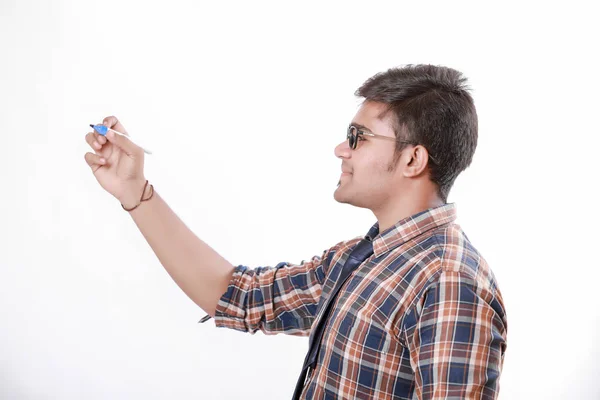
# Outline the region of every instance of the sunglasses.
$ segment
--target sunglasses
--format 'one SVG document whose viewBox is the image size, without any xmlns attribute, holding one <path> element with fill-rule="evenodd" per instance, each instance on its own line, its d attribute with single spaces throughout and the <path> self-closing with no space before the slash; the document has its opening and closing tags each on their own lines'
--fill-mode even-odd
<svg viewBox="0 0 600 400">
<path fill-rule="evenodd" d="M 349 125 L 347 132 L 347 138 L 349 147 L 353 150 L 357 148 L 359 141 L 363 141 L 365 136 L 377 139 L 382 139 L 397 142 L 396 138 L 387 136 L 379 135 L 358 128 L 354 125 Z M 407 141 L 400 141 L 400 143 L 410 144 L 413 145 L 417 145 L 418 143 Z M 435 159 L 430 155 L 429 156 L 434 163 L 437 163 Z"/>
</svg>

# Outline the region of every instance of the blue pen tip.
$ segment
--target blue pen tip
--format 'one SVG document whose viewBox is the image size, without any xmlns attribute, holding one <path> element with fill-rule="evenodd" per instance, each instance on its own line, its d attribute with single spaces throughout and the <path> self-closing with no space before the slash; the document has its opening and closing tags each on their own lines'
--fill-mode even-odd
<svg viewBox="0 0 600 400">
<path fill-rule="evenodd" d="M 91 127 L 101 135 L 105 136 L 108 131 L 108 127 L 107 127 L 104 125 L 96 125 L 90 124 Z"/>
</svg>

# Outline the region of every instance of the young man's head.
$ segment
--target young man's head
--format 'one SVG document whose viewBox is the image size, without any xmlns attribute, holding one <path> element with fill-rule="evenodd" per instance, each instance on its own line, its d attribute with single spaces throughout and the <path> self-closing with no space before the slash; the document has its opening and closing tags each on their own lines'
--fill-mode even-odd
<svg viewBox="0 0 600 400">
<path fill-rule="evenodd" d="M 449 192 L 457 176 L 470 165 L 477 145 L 478 126 L 476 110 L 464 76 L 454 69 L 429 65 L 410 65 L 405 67 L 390 69 L 368 79 L 354 94 L 365 99 L 350 125 L 347 140 L 336 147 L 335 153 L 342 161 L 342 175 L 334 196 L 337 201 L 377 211 L 389 208 L 392 203 L 420 202 L 430 203 L 435 200 L 445 204 Z"/>
</svg>

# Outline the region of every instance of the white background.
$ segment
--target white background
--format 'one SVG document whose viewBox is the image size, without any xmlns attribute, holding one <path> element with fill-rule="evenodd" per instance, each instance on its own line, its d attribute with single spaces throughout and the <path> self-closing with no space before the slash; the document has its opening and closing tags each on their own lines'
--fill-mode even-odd
<svg viewBox="0 0 600 400">
<path fill-rule="evenodd" d="M 0 399 L 283 399 L 291 397 L 308 343 L 306 338 L 246 334 L 196 322 L 205 314 L 172 282 L 119 202 L 100 188 L 85 162 L 87 125 L 116 114 L 132 136 L 155 152 L 146 158 L 146 176 L 189 227 L 233 264 L 272 265 L 280 261 L 301 262 L 342 240 L 366 233 L 375 218 L 369 211 L 335 203 L 333 196 L 342 163 L 332 154 L 359 105 L 353 91 L 375 72 L 410 63 L 434 63 L 459 69 L 469 78 L 479 115 L 479 144 L 472 166 L 459 177 L 448 201 L 457 203 L 459 223 L 493 268 L 498 279 L 508 312 L 508 348 L 501 380 L 501 399 L 599 399 L 600 333 L 597 243 L 599 222 L 596 189 L 598 178 L 598 27 L 591 7 L 582 3 L 475 3 L 391 2 L 236 2 L 12 1 L 2 0 L 0 7 Z"/>
</svg>

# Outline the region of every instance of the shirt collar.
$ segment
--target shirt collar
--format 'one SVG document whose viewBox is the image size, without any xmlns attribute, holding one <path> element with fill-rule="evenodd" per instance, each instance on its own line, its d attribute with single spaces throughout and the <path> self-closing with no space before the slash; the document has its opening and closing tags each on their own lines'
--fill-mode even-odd
<svg viewBox="0 0 600 400">
<path fill-rule="evenodd" d="M 378 221 L 373 225 L 366 236 L 373 240 L 374 255 L 378 256 L 399 246 L 427 231 L 452 222 L 456 220 L 456 208 L 454 203 L 444 204 L 444 205 L 428 209 L 401 220 L 381 234 L 379 234 L 379 226 Z"/>
</svg>

